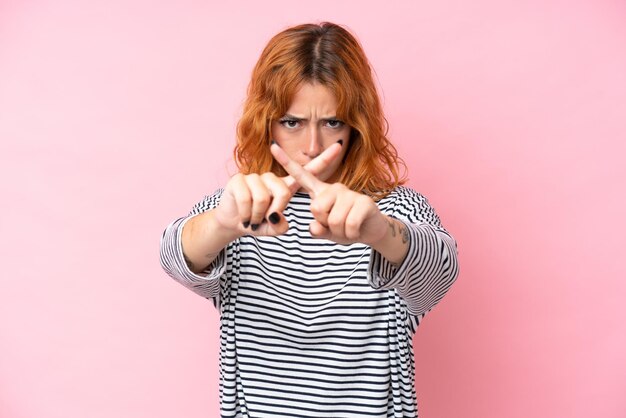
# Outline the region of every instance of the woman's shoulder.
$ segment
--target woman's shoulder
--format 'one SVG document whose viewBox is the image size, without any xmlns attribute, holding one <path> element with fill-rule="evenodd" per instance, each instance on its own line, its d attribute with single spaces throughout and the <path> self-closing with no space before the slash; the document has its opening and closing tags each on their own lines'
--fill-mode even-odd
<svg viewBox="0 0 626 418">
<path fill-rule="evenodd" d="M 218 205 L 224 190 L 223 188 L 219 188 L 209 195 L 205 195 L 203 199 L 194 205 L 189 214 L 190 215 L 195 215 L 214 208 Z"/>
<path fill-rule="evenodd" d="M 426 197 L 412 188 L 407 186 L 399 185 L 393 189 L 384 197 L 380 201 L 381 204 L 385 203 L 400 202 L 404 201 L 407 202 L 412 202 L 422 204 L 427 202 Z"/>
<path fill-rule="evenodd" d="M 379 202 L 379 206 L 382 211 L 387 214 L 398 218 L 402 218 L 415 223 L 427 223 L 436 226 L 441 226 L 441 222 L 438 216 L 426 197 L 420 193 L 409 187 L 403 186 L 398 186 L 395 189 Z"/>
</svg>

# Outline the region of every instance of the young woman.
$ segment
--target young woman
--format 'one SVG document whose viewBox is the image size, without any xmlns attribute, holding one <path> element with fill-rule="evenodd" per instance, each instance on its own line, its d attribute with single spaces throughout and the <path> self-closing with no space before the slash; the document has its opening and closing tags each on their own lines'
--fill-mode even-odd
<svg viewBox="0 0 626 418">
<path fill-rule="evenodd" d="M 267 45 L 254 69 L 239 127 L 235 156 L 240 171 L 224 186 L 198 203 L 189 215 L 172 222 L 163 233 L 160 259 L 166 272 L 189 289 L 213 301 L 221 316 L 220 392 L 222 417 L 341 417 L 345 416 L 416 417 L 412 337 L 421 319 L 445 294 L 458 275 L 456 244 L 424 197 L 403 185 L 397 151 L 386 137 L 386 124 L 368 61 L 356 38 L 339 25 L 326 23 L 295 26 L 277 34 Z"/>
</svg>

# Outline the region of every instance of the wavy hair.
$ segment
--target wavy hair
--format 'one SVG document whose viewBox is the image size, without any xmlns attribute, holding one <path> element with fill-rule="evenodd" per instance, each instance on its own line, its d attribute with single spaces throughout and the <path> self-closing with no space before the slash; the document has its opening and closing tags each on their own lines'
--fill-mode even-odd
<svg viewBox="0 0 626 418">
<path fill-rule="evenodd" d="M 388 123 L 384 116 L 378 93 L 373 80 L 371 67 L 359 42 L 344 27 L 328 22 L 318 24 L 304 24 L 286 29 L 273 37 L 263 51 L 253 71 L 242 115 L 237 126 L 237 144 L 234 151 L 235 161 L 243 174 L 271 172 L 281 176 L 286 174 L 284 170 L 273 158 L 269 149 L 271 139 L 271 122 L 280 119 L 288 109 L 295 94 L 303 82 L 317 82 L 328 88 L 335 95 L 338 104 L 337 117 L 351 127 L 349 146 L 338 174 L 338 181 L 355 191 L 367 194 L 376 199 L 384 197 L 395 187 L 406 182 L 406 166 L 387 137 Z"/>
</svg>

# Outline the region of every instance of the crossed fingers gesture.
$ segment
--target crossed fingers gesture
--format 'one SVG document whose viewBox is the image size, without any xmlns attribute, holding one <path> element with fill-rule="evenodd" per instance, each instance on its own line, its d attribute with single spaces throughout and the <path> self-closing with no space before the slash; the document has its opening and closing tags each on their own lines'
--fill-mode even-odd
<svg viewBox="0 0 626 418">
<path fill-rule="evenodd" d="M 340 154 L 341 144 L 337 143 L 327 148 L 324 152 L 304 166 L 294 161 L 276 144 L 271 144 L 271 152 L 275 159 L 289 174 L 285 177 L 279 177 L 272 173 L 237 175 L 233 176 L 226 186 L 220 203 L 215 213 L 216 219 L 223 227 L 236 232 L 235 235 L 280 235 L 288 230 L 288 223 L 281 214 L 296 190 L 305 189 L 311 196 L 311 211 L 315 219 L 310 226 L 310 231 L 313 236 L 327 239 L 340 243 L 361 242 L 367 244 L 371 244 L 382 238 L 386 231 L 387 221 L 373 200 L 367 196 L 353 191 L 339 183 L 329 184 L 315 177 L 329 166 Z"/>
<path fill-rule="evenodd" d="M 346 244 L 357 242 L 372 244 L 382 239 L 386 232 L 388 223 L 386 217 L 381 213 L 376 204 L 369 196 L 353 191 L 341 183 L 327 183 L 318 179 L 311 171 L 294 161 L 276 144 L 271 144 L 271 152 L 276 160 L 296 182 L 300 186 L 311 195 L 311 211 L 315 219 L 310 226 L 310 231 L 313 236 L 328 239 L 338 243 Z"/>
</svg>

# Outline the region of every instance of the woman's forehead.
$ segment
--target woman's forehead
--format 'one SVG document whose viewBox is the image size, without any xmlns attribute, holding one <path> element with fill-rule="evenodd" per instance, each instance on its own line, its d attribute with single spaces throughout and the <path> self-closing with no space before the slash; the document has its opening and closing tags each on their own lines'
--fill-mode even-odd
<svg viewBox="0 0 626 418">
<path fill-rule="evenodd" d="M 314 106 L 317 108 L 329 108 L 336 109 L 337 105 L 337 100 L 334 93 L 327 87 L 317 82 L 312 83 L 310 82 L 304 82 L 306 83 L 301 83 L 295 92 L 290 103 L 290 109 L 297 108 L 310 107 Z"/>
</svg>

